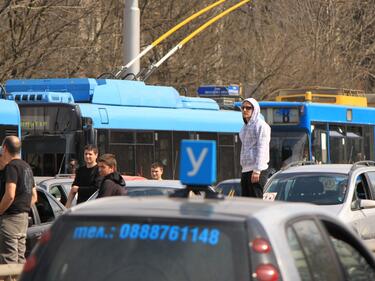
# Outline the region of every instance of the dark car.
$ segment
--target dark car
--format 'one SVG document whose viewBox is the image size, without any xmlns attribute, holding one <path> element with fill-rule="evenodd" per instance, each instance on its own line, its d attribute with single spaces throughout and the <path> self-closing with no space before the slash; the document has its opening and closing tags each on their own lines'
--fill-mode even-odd
<svg viewBox="0 0 375 281">
<path fill-rule="evenodd" d="M 50 227 L 54 220 L 66 211 L 66 208 L 54 197 L 45 190 L 41 188 L 37 187 L 38 201 L 33 205 L 29 214 L 29 227 L 27 232 L 26 251 L 26 256 L 28 256 L 31 251 L 44 232 Z"/>
<path fill-rule="evenodd" d="M 230 179 L 219 182 L 215 187 L 215 189 L 217 192 L 227 196 L 241 196 L 241 180 L 240 178 L 236 178 L 234 179 Z"/>
<path fill-rule="evenodd" d="M 355 234 L 334 218 L 316 206 L 309 204 L 298 203 L 266 202 L 261 200 L 235 197 L 220 199 L 171 198 L 158 196 L 142 197 L 115 196 L 91 201 L 72 208 L 55 221 L 49 232 L 42 238 L 24 266 L 20 281 L 36 280 L 40 281 L 55 280 L 64 281 L 87 280 L 94 281 L 113 280 L 136 281 L 197 281 L 204 280 L 227 281 L 271 280 L 288 281 L 310 280 L 329 281 L 354 280 L 375 280 L 375 262 L 372 255 Z"/>
</svg>

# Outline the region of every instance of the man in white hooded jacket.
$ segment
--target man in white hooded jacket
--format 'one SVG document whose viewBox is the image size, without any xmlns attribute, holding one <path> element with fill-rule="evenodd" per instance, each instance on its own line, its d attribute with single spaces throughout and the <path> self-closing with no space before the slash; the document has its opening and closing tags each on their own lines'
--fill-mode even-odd
<svg viewBox="0 0 375 281">
<path fill-rule="evenodd" d="M 240 161 L 242 167 L 241 186 L 242 196 L 249 197 L 254 197 L 263 198 L 263 187 L 267 179 L 267 171 L 269 159 L 269 147 L 271 131 L 270 127 L 264 120 L 260 112 L 260 108 L 258 102 L 252 98 L 248 98 L 243 101 L 241 106 L 242 116 L 245 123 L 240 132 L 240 138 L 242 143 Z"/>
</svg>

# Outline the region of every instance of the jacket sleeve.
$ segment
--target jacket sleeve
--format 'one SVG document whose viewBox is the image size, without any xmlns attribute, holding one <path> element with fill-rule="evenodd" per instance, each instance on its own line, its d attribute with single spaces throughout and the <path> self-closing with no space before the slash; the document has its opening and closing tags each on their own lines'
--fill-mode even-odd
<svg viewBox="0 0 375 281">
<path fill-rule="evenodd" d="M 268 168 L 269 156 L 269 146 L 271 135 L 271 131 L 270 127 L 267 123 L 263 123 L 260 127 L 258 133 L 257 147 L 256 160 L 256 165 L 255 163 L 256 168 L 255 171 L 259 172 Z"/>
<path fill-rule="evenodd" d="M 100 188 L 100 197 L 104 197 L 111 196 L 113 191 L 113 185 L 111 180 L 105 179 Z"/>
</svg>

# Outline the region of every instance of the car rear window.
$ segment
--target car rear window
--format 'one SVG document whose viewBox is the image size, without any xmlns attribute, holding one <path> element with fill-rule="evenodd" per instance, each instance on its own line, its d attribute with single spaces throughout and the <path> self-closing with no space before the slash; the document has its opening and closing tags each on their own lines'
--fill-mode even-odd
<svg viewBox="0 0 375 281">
<path fill-rule="evenodd" d="M 275 199 L 278 200 L 294 202 L 307 202 L 322 205 L 330 205 L 341 204 L 343 203 L 347 192 L 348 176 L 344 174 L 324 173 L 302 173 L 296 174 L 286 173 L 273 177 L 266 190 L 266 194 L 273 194 Z"/>
<path fill-rule="evenodd" d="M 147 280 L 160 281 L 171 280 L 212 280 L 219 281 L 250 280 L 246 233 L 245 223 L 233 222 L 215 222 L 184 220 L 171 220 L 152 218 L 138 220 L 121 218 L 116 220 L 100 219 L 88 221 L 87 218 L 80 218 L 59 220 L 62 225 L 58 228 L 57 235 L 49 245 L 41 258 L 43 265 L 38 266 L 39 276 L 35 280 L 88 280 L 92 281 L 115 280 L 128 280 L 132 281 Z"/>
</svg>

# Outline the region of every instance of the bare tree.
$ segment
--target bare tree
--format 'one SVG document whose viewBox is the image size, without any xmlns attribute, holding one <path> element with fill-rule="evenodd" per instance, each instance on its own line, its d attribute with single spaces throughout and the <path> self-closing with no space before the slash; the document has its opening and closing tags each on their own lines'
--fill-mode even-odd
<svg viewBox="0 0 375 281">
<path fill-rule="evenodd" d="M 179 89 L 185 86 L 188 95 L 194 95 L 198 86 L 204 84 L 243 84 L 247 95 L 252 95 L 260 99 L 272 97 L 273 93 L 281 88 L 300 87 L 313 85 L 364 89 L 373 92 L 375 85 L 374 47 L 375 37 L 375 0 L 262 0 L 242 7 L 211 26 L 192 40 L 154 72 L 147 82 L 153 84 L 171 85 Z M 2 36 L 0 58 L 0 77 L 2 81 L 12 78 L 68 77 L 96 77 L 103 73 L 115 73 L 122 64 L 123 0 L 4 0 L 0 5 L 0 32 Z M 141 47 L 145 47 L 179 22 L 206 6 L 212 4 L 214 0 L 138 0 L 141 11 Z M 141 66 L 145 67 L 161 58 L 174 46 L 202 24 L 238 1 L 227 1 L 184 27 L 162 43 L 141 60 Z"/>
</svg>

